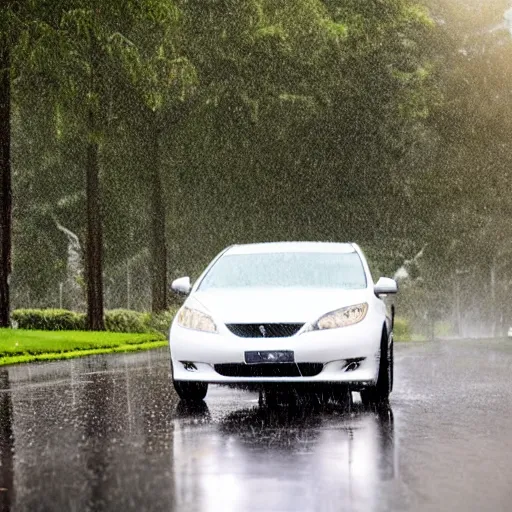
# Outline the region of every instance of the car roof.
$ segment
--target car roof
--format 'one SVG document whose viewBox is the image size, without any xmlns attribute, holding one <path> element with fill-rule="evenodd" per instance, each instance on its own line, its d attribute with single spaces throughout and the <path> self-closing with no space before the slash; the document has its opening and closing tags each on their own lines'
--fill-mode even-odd
<svg viewBox="0 0 512 512">
<path fill-rule="evenodd" d="M 299 252 L 338 253 L 351 253 L 356 252 L 355 247 L 350 243 L 318 242 L 271 242 L 267 243 L 257 243 L 236 245 L 232 246 L 225 251 L 224 255 L 268 253 Z"/>
</svg>

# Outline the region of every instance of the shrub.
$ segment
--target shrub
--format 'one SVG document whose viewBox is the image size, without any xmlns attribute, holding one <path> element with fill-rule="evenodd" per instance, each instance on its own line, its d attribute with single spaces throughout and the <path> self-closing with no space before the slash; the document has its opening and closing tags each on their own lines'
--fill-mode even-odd
<svg viewBox="0 0 512 512">
<path fill-rule="evenodd" d="M 113 332 L 136 333 L 144 333 L 150 331 L 144 320 L 145 314 L 137 311 L 122 309 L 113 309 L 105 312 L 105 324 L 106 330 Z"/>
<path fill-rule="evenodd" d="M 146 313 L 144 316 L 144 323 L 147 327 L 149 331 L 156 331 L 168 336 L 170 326 L 178 308 L 174 308 L 169 311 L 167 311 L 160 313 Z"/>
<path fill-rule="evenodd" d="M 117 332 L 140 333 L 155 332 L 159 332 L 167 336 L 168 334 L 170 325 L 175 315 L 177 308 L 160 313 L 144 313 L 132 310 L 120 309 L 106 311 L 105 318 L 105 326 L 108 331 Z"/>
<path fill-rule="evenodd" d="M 395 318 L 393 332 L 395 341 L 410 341 L 412 337 L 411 329 L 408 320 L 398 317 L 400 318 Z"/>
<path fill-rule="evenodd" d="M 66 330 L 85 330 L 86 324 L 86 315 L 82 313 L 78 313 L 62 309 L 19 309 L 12 312 L 11 318 L 17 325 L 20 329 L 45 330 L 53 331 Z"/>
</svg>

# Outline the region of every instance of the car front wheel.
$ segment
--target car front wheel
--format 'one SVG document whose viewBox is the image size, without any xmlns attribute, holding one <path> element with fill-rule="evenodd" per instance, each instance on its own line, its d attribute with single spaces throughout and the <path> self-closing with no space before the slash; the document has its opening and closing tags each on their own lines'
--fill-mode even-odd
<svg viewBox="0 0 512 512">
<path fill-rule="evenodd" d="M 205 397 L 207 393 L 208 389 L 208 383 L 189 381 L 173 381 L 174 387 L 178 395 L 182 400 L 192 402 L 197 402 L 202 401 Z"/>
<path fill-rule="evenodd" d="M 376 384 L 361 391 L 361 400 L 365 406 L 369 406 L 387 402 L 393 386 L 393 369 L 394 365 L 393 348 L 393 342 L 389 347 L 387 333 L 384 331 L 382 336 L 380 360 L 378 377 Z"/>
</svg>

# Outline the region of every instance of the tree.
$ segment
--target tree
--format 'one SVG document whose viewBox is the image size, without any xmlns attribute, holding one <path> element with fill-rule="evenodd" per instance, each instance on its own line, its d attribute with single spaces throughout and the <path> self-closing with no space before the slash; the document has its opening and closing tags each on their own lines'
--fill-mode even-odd
<svg viewBox="0 0 512 512">
<path fill-rule="evenodd" d="M 4 1 L 0 21 L 0 172 L 1 176 L 0 185 L 0 327 L 6 327 L 10 325 L 10 305 L 9 278 L 11 271 L 12 194 L 11 175 L 11 160 L 10 156 L 11 140 L 10 114 L 11 104 L 11 39 L 12 35 L 7 29 L 7 18 L 6 14 L 10 4 Z"/>
<path fill-rule="evenodd" d="M 471 330 L 496 334 L 500 323 L 511 317 L 511 311 L 506 308 L 511 268 L 506 263 L 511 246 L 510 218 L 512 206 L 508 191 L 512 183 L 509 171 L 512 155 L 508 148 L 511 128 L 512 98 L 509 85 L 512 80 L 512 41 L 507 31 L 500 26 L 508 2 L 497 0 L 483 4 L 476 2 L 450 2 L 425 0 L 435 18 L 443 21 L 437 27 L 429 53 L 436 62 L 436 77 L 442 100 L 433 105 L 429 123 L 435 139 L 433 157 L 414 182 L 414 194 L 417 198 L 416 217 L 422 218 L 421 236 L 430 246 L 427 256 L 445 276 L 436 283 L 446 297 L 459 296 L 462 315 L 467 317 L 463 323 L 471 326 Z"/>
<path fill-rule="evenodd" d="M 173 134 L 180 120 L 191 109 L 188 100 L 195 84 L 195 75 L 194 68 L 182 52 L 182 36 L 179 10 L 171 2 L 152 1 L 146 5 L 146 17 L 141 18 L 132 26 L 128 36 L 132 45 L 129 52 L 125 53 L 124 69 L 127 75 L 125 85 L 132 109 L 137 113 L 126 124 L 139 135 L 141 152 L 139 173 L 146 185 L 149 227 L 149 241 L 152 311 L 159 312 L 167 310 L 167 244 L 166 221 L 167 213 L 162 164 L 163 153 L 162 146 L 166 141 L 166 132 Z"/>
<path fill-rule="evenodd" d="M 115 95 L 119 92 L 117 88 L 123 80 L 123 69 L 128 68 L 128 73 L 140 73 L 145 70 L 146 58 L 141 49 L 133 44 L 127 36 L 132 28 L 145 23 L 169 23 L 164 13 L 174 9 L 172 4 L 158 0 L 148 0 L 144 2 L 120 2 L 103 5 L 93 1 L 75 3 L 62 0 L 58 8 L 49 10 L 45 19 L 38 27 L 45 37 L 46 46 L 39 46 L 33 53 L 35 66 L 43 71 L 49 84 L 54 87 L 55 100 L 68 114 L 77 118 L 85 152 L 85 178 L 87 227 L 86 236 L 86 276 L 88 329 L 103 330 L 103 212 L 100 176 L 102 146 L 109 127 L 114 122 L 110 116 Z M 160 239 L 152 244 L 153 252 L 162 252 Z M 165 287 L 165 272 L 162 278 Z M 136 74 L 132 79 L 139 80 Z M 165 292 L 162 300 L 165 305 Z M 165 243 L 163 254 L 165 260 Z M 153 147 L 150 154 L 154 155 Z"/>
<path fill-rule="evenodd" d="M 88 312 L 88 327 L 95 330 L 103 329 L 102 278 L 102 259 L 101 204 L 99 198 L 98 171 L 98 145 L 94 138 L 96 127 L 94 104 L 96 93 L 96 77 L 97 55 L 95 33 L 89 33 L 87 39 L 89 63 L 86 73 L 86 85 L 88 134 L 86 175 L 88 234 L 87 252 Z M 8 316 L 9 300 L 8 275 L 10 271 L 11 233 L 11 216 L 10 131 L 10 90 L 12 33 L 7 30 L 2 30 L 1 70 L 2 70 L 0 99 L 1 105 L 0 113 L 2 126 L 1 151 L 2 181 L 2 239 L 0 281 L 0 290 L 1 324 L 6 325 L 9 321 Z M 81 29 L 85 27 L 87 16 L 85 11 L 78 9 L 65 13 L 64 6 L 60 1 L 57 6 L 53 5 L 39 11 L 26 11 L 22 13 L 35 25 L 34 31 L 26 31 L 26 37 L 20 39 L 19 43 L 25 51 L 31 53 L 31 62 L 17 62 L 21 65 L 43 68 L 48 64 L 55 65 L 55 59 L 46 64 L 44 57 L 49 55 L 54 58 L 58 56 L 65 59 L 69 58 L 73 46 L 71 37 L 66 38 L 65 33 L 69 28 L 69 24 L 75 14 Z M 2 12 L 2 27 L 9 26 L 5 18 L 9 11 Z M 58 76 L 58 71 L 55 67 L 50 70 L 53 77 Z M 66 30 L 55 29 L 60 21 Z M 59 19 L 63 11 L 64 15 Z"/>
<path fill-rule="evenodd" d="M 187 198 L 187 206 L 180 208 L 182 231 L 177 238 L 178 250 L 190 260 L 203 262 L 228 243 L 299 238 L 338 240 L 355 240 L 377 249 L 392 246 L 393 256 L 402 251 L 419 251 L 408 212 L 415 199 L 410 196 L 412 179 L 428 149 L 424 132 L 432 96 L 431 72 L 422 48 L 432 24 L 425 12 L 409 2 L 253 2 L 246 2 L 243 9 L 230 8 L 231 2 L 200 3 L 191 1 L 184 10 L 191 36 L 187 55 L 196 68 L 201 89 L 208 91 L 208 99 L 194 114 L 176 144 L 176 161 L 185 171 L 179 173 L 182 196 Z M 396 222 L 394 216 L 404 215 L 404 222 Z"/>
</svg>

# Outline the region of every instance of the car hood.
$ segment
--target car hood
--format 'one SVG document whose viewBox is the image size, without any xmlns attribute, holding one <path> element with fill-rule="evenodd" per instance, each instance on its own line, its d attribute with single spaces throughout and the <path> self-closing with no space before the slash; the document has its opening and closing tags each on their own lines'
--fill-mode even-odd
<svg viewBox="0 0 512 512">
<path fill-rule="evenodd" d="M 369 289 L 357 290 L 323 289 L 319 290 L 303 289 L 269 289 L 219 290 L 197 291 L 187 299 L 187 307 L 201 307 L 211 314 L 215 319 L 224 323 L 305 323 L 309 321 L 314 321 L 326 313 L 344 307 L 368 301 Z"/>
</svg>

